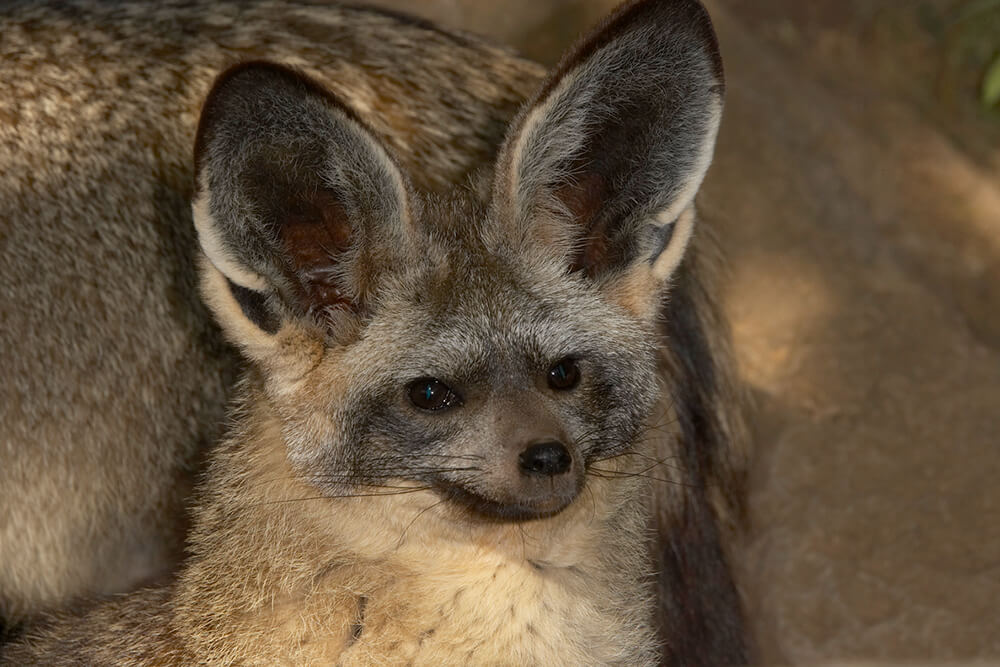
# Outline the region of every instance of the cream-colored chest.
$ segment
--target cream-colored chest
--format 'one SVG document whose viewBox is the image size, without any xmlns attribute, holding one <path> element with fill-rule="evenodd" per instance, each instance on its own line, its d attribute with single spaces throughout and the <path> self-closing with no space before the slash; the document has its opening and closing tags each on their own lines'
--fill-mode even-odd
<svg viewBox="0 0 1000 667">
<path fill-rule="evenodd" d="M 636 647 L 627 645 L 645 640 L 623 625 L 631 615 L 607 606 L 609 595 L 577 569 L 538 567 L 526 562 L 481 558 L 471 567 L 437 568 L 418 577 L 401 577 L 365 600 L 357 637 L 337 662 L 345 666 L 379 664 L 454 665 L 594 664 L 635 663 Z"/>
</svg>

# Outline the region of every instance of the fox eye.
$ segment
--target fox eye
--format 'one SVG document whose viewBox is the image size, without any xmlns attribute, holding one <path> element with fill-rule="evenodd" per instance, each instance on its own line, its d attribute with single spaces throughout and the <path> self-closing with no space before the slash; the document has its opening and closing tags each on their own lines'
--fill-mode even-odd
<svg viewBox="0 0 1000 667">
<path fill-rule="evenodd" d="M 412 404 L 418 408 L 429 411 L 436 411 L 461 406 L 462 402 L 461 396 L 447 385 L 436 379 L 427 377 L 415 380 L 408 385 L 408 395 Z"/>
<path fill-rule="evenodd" d="M 572 389 L 577 386 L 580 380 L 580 371 L 576 361 L 570 358 L 564 358 L 551 367 L 548 372 L 548 383 L 549 387 L 555 390 L 563 391 Z"/>
</svg>

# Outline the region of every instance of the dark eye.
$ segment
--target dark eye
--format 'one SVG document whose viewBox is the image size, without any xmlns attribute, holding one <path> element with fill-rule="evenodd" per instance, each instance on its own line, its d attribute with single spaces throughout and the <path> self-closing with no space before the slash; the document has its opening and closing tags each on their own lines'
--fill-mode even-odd
<svg viewBox="0 0 1000 667">
<path fill-rule="evenodd" d="M 423 410 L 434 411 L 455 407 L 462 405 L 462 399 L 460 395 L 442 382 L 433 378 L 419 378 L 408 385 L 408 396 L 413 405 Z"/>
<path fill-rule="evenodd" d="M 561 360 L 551 367 L 548 372 L 548 383 L 551 389 L 563 391 L 569 390 L 577 386 L 580 380 L 580 371 L 576 361 L 570 358 L 566 358 Z"/>
</svg>

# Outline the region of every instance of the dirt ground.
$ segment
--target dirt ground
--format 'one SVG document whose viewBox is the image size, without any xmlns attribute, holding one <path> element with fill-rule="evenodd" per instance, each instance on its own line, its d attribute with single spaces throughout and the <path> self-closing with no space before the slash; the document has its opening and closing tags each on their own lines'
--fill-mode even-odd
<svg viewBox="0 0 1000 667">
<path fill-rule="evenodd" d="M 761 663 L 841 663 L 847 661 L 1000 661 L 1000 138 L 1000 121 L 975 108 L 974 66 L 952 17 L 959 3 L 945 1 L 709 0 L 725 58 L 729 85 L 726 113 L 716 158 L 700 200 L 703 217 L 716 229 L 731 262 L 731 278 L 722 297 L 732 320 L 742 373 L 757 397 L 751 505 L 754 532 L 739 564 Z M 493 37 L 549 63 L 578 33 L 609 10 L 612 0 L 515 0 L 494 4 L 476 0 L 384 1 L 388 4 Z"/>
</svg>

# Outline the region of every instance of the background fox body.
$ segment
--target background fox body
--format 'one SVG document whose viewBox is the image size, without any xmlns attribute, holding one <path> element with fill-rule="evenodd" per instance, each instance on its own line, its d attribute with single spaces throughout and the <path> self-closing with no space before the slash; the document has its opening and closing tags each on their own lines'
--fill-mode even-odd
<svg viewBox="0 0 1000 667">
<path fill-rule="evenodd" d="M 745 660 L 739 606 L 724 557 L 725 522 L 740 511 L 741 422 L 726 366 L 725 340 L 702 286 L 698 254 L 683 256 L 694 229 L 693 198 L 708 166 L 721 109 L 721 66 L 708 18 L 696 1 L 634 2 L 618 12 L 543 82 L 538 68 L 497 49 L 411 21 L 361 10 L 261 4 L 205 8 L 183 5 L 12 9 L 2 32 L 9 93 L 1 96 L 4 228 L 5 352 L 21 349 L 3 397 L 5 439 L 13 461 L 0 475 L 8 517 L 0 544 L 0 600 L 12 618 L 84 593 L 120 590 L 170 562 L 184 475 L 214 431 L 234 365 L 196 301 L 194 259 L 200 256 L 204 300 L 248 364 L 223 443 L 212 453 L 193 510 L 189 557 L 173 581 L 52 622 L 7 648 L 7 661 L 78 659 L 117 662 L 475 662 L 644 664 L 657 660 L 657 629 L 669 661 L 710 664 Z M 100 577 L 102 559 L 135 564 L 137 552 L 154 554 L 117 581 Z M 47 68 L 56 62 L 83 62 L 84 73 L 58 86 Z M 138 97 L 122 103 L 97 86 L 103 76 Z M 71 19 L 73 38 L 59 41 L 38 34 Z M 227 65 L 250 57 L 274 60 L 240 65 L 211 83 Z M 107 348 L 117 333 L 143 343 Z M 196 125 L 195 175 L 189 166 Z"/>
</svg>

